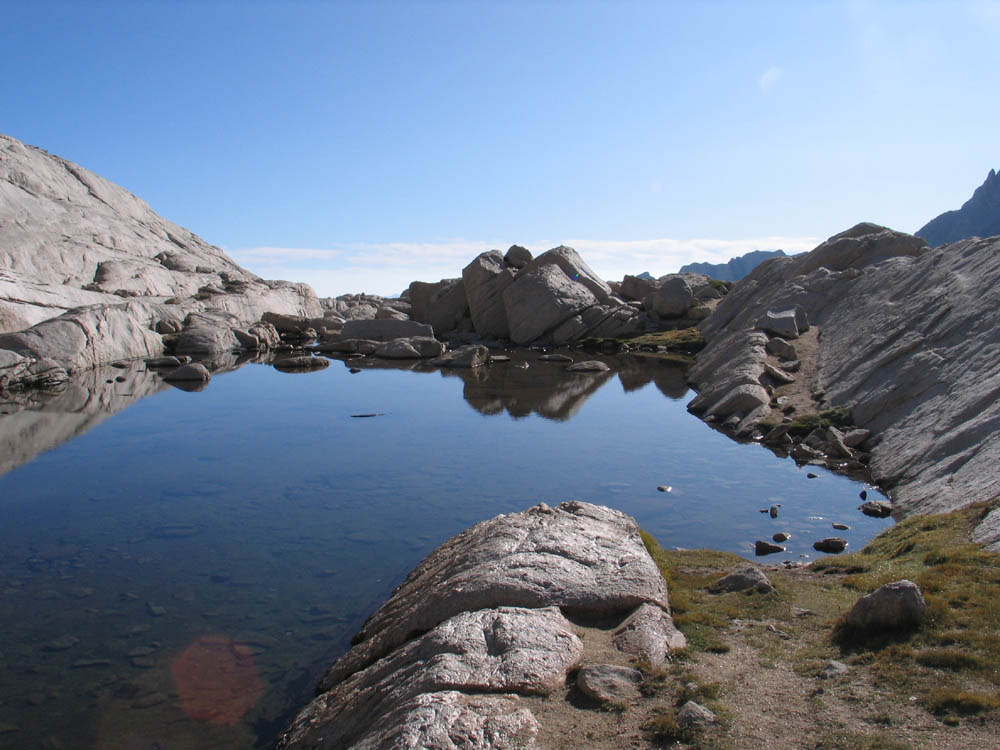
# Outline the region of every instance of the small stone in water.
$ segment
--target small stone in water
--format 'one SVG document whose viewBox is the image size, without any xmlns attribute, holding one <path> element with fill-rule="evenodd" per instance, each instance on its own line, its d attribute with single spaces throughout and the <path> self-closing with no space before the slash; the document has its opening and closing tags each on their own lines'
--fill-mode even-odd
<svg viewBox="0 0 1000 750">
<path fill-rule="evenodd" d="M 867 492 L 866 490 L 862 490 L 859 494 L 860 499 L 865 500 L 867 499 Z"/>
<path fill-rule="evenodd" d="M 778 515 L 778 506 L 776 505 L 772 505 L 769 509 L 769 514 L 771 518 L 776 518 Z"/>
<path fill-rule="evenodd" d="M 817 478 L 818 476 L 817 474 L 810 472 L 805 476 L 810 479 Z"/>
<path fill-rule="evenodd" d="M 661 485 L 657 487 L 657 490 L 661 492 L 666 492 L 668 493 L 672 491 L 672 486 L 665 485 Z"/>
<path fill-rule="evenodd" d="M 846 524 L 840 523 L 832 523 L 832 527 L 837 530 L 849 530 L 850 526 Z"/>
<path fill-rule="evenodd" d="M 50 641 L 41 647 L 43 651 L 59 651 L 68 650 L 80 642 L 79 639 L 72 635 L 66 634 Z"/>
<path fill-rule="evenodd" d="M 755 543 L 755 554 L 759 556 L 780 552 L 784 552 L 785 548 L 769 542 L 761 540 L 757 540 Z"/>
<path fill-rule="evenodd" d="M 790 533 L 784 532 L 778 532 L 773 535 L 772 538 L 775 542 L 782 542 L 786 541 L 791 538 Z"/>
</svg>

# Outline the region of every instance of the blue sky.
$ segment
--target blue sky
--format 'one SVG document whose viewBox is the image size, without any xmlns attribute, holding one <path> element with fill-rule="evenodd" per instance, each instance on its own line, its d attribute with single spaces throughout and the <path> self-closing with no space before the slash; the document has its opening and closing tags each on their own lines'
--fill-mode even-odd
<svg viewBox="0 0 1000 750">
<path fill-rule="evenodd" d="M 598 273 L 610 279 L 647 270 L 659 276 L 690 260 L 723 260 L 755 248 L 805 249 L 863 219 L 911 232 L 944 209 L 957 208 L 1000 162 L 997 133 L 1000 120 L 1000 2 L 336 2 L 18 0 L 6 5 L 0 35 L 0 131 L 79 163 L 141 196 L 160 214 L 189 228 L 263 276 L 311 282 L 322 295 L 354 291 L 398 294 L 410 280 L 454 276 L 480 251 L 520 243 L 537 252 L 562 243 L 575 246 Z"/>
</svg>

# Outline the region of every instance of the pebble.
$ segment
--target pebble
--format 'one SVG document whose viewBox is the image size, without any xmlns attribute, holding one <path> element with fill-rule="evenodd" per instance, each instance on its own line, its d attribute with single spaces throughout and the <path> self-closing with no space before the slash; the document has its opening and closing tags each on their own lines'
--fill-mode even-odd
<svg viewBox="0 0 1000 750">
<path fill-rule="evenodd" d="M 362 370 L 358 368 L 352 367 L 349 370 L 350 374 L 357 374 L 361 372 L 362 372 Z"/>
<path fill-rule="evenodd" d="M 778 511 L 779 505 L 772 505 L 769 509 L 769 514 L 771 518 L 776 518 L 778 515 Z"/>
<path fill-rule="evenodd" d="M 866 490 L 862 490 L 859 494 L 860 499 L 865 500 L 867 499 L 867 492 Z"/>
<path fill-rule="evenodd" d="M 850 530 L 850 526 L 846 524 L 840 523 L 832 523 L 832 527 L 837 530 Z"/>
<path fill-rule="evenodd" d="M 812 472 L 810 472 L 806 475 L 808 479 L 813 479 L 818 477 L 818 475 Z"/>
<path fill-rule="evenodd" d="M 786 541 L 791 538 L 791 534 L 786 532 L 777 532 L 772 537 L 773 541 L 778 542 L 782 542 Z"/>
<path fill-rule="evenodd" d="M 665 492 L 668 493 L 672 491 L 672 486 L 666 485 L 659 485 L 661 486 L 657 486 L 657 490 L 661 492 Z"/>
</svg>

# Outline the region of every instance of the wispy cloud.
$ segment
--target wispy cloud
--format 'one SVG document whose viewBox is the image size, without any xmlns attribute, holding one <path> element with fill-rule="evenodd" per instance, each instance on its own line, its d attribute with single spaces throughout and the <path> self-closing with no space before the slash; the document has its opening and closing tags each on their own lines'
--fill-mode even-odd
<svg viewBox="0 0 1000 750">
<path fill-rule="evenodd" d="M 400 294 L 413 280 L 433 281 L 460 276 L 463 267 L 479 254 L 492 248 L 504 250 L 513 243 L 453 239 L 434 242 L 348 243 L 325 249 L 263 247 L 228 251 L 233 259 L 261 276 L 310 283 L 321 296 L 334 296 L 345 293 L 366 292 L 388 296 Z M 647 271 L 656 276 L 674 272 L 688 262 L 723 262 L 753 250 L 782 249 L 789 253 L 807 251 L 816 246 L 820 239 L 813 237 L 766 236 L 746 239 L 695 238 L 691 239 L 660 238 L 637 240 L 611 240 L 575 238 L 558 241 L 542 239 L 525 245 L 536 254 L 561 244 L 573 246 L 598 275 L 609 280 L 619 280 L 625 275 Z"/>
<path fill-rule="evenodd" d="M 766 95 L 770 94 L 779 81 L 782 77 L 784 72 L 782 68 L 777 66 L 771 66 L 758 78 L 758 84 L 761 91 Z"/>
</svg>

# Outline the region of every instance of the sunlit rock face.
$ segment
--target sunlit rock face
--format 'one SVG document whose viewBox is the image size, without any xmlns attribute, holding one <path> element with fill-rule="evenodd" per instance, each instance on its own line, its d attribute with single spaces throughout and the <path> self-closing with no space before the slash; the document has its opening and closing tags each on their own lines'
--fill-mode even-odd
<svg viewBox="0 0 1000 750">
<path fill-rule="evenodd" d="M 758 329 L 768 310 L 800 309 L 820 331 L 815 388 L 827 405 L 847 407 L 856 426 L 871 430 L 871 468 L 876 479 L 891 486 L 895 510 L 901 514 L 944 512 L 1000 493 L 1000 359 L 995 355 L 1000 344 L 1000 238 L 963 240 L 931 250 L 922 239 L 871 224 L 861 224 L 833 237 L 805 255 L 766 262 L 737 284 L 700 328 L 709 342 L 689 376 L 704 402 L 707 394 L 721 398 L 731 389 L 765 379 L 768 334 Z M 977 532 L 978 541 L 1000 546 L 1000 524 L 994 518 Z M 768 408 L 754 409 L 756 420 L 768 418 Z"/>
<path fill-rule="evenodd" d="M 188 314 L 209 310 L 230 315 L 227 328 L 245 331 L 267 311 L 289 315 L 323 318 L 323 310 L 309 285 L 263 280 L 234 263 L 223 251 L 155 213 L 141 199 L 80 166 L 0 134 L 0 348 L 34 359 L 51 359 L 70 374 L 115 361 L 163 354 L 163 334 L 182 330 Z M 219 336 L 229 342 L 212 355 L 226 356 L 233 333 Z"/>
</svg>

